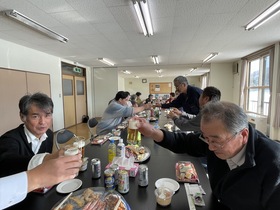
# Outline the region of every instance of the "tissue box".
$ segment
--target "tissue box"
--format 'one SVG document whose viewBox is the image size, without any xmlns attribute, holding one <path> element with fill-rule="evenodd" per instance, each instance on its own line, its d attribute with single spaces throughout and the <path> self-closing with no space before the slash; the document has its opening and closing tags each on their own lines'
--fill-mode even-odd
<svg viewBox="0 0 280 210">
<path fill-rule="evenodd" d="M 131 170 L 126 170 L 125 167 L 119 166 L 119 169 L 123 170 L 123 169 L 127 171 L 130 177 L 136 177 L 138 171 L 139 165 L 138 163 L 134 163 L 132 168 L 129 169 Z M 105 169 L 109 168 L 111 164 L 108 164 L 105 168 L 107 168 Z"/>
</svg>

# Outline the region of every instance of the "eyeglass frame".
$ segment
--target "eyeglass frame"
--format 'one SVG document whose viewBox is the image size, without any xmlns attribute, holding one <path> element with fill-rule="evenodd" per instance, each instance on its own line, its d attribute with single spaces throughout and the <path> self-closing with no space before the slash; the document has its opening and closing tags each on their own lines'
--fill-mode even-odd
<svg viewBox="0 0 280 210">
<path fill-rule="evenodd" d="M 202 133 L 200 134 L 199 139 L 203 141 L 209 145 L 210 145 L 210 144 L 216 148 L 222 149 L 226 144 L 236 137 L 236 135 L 240 133 L 243 129 L 241 131 L 237 132 L 236 132 L 230 137 L 225 140 L 226 141 L 221 144 L 216 142 L 213 143 L 213 140 L 212 142 L 208 140 L 207 140 L 204 138 Z"/>
</svg>

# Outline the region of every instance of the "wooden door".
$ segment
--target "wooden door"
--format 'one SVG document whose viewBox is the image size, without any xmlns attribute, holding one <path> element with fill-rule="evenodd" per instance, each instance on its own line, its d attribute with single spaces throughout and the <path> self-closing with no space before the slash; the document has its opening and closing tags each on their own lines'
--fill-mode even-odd
<svg viewBox="0 0 280 210">
<path fill-rule="evenodd" d="M 74 76 L 75 82 L 75 95 L 76 113 L 76 124 L 78 124 L 82 122 L 82 117 L 83 115 L 87 115 L 87 107 L 86 94 L 86 90 L 85 77 L 82 77 Z"/>
<path fill-rule="evenodd" d="M 63 75 L 63 83 L 62 81 L 63 87 L 63 93 L 64 111 L 64 127 L 66 128 L 72 126 L 76 124 L 76 117 L 75 106 L 74 81 L 74 76 L 68 75 Z"/>
</svg>

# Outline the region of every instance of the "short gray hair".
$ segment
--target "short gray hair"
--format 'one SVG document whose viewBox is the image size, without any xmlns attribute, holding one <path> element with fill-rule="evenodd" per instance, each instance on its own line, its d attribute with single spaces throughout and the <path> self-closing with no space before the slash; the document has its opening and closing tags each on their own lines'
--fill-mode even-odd
<svg viewBox="0 0 280 210">
<path fill-rule="evenodd" d="M 226 130 L 232 134 L 239 132 L 243 129 L 248 127 L 248 123 L 247 116 L 243 109 L 234 103 L 222 101 L 217 101 L 215 102 L 211 102 L 207 103 L 201 111 L 202 119 L 201 117 L 201 122 L 203 122 L 207 123 L 217 119 L 221 120 L 224 123 Z"/>
<path fill-rule="evenodd" d="M 186 77 L 182 76 L 178 76 L 172 81 L 176 82 L 176 81 L 180 83 L 178 84 L 183 84 L 183 83 L 187 85 L 188 85 L 188 81 Z"/>
</svg>

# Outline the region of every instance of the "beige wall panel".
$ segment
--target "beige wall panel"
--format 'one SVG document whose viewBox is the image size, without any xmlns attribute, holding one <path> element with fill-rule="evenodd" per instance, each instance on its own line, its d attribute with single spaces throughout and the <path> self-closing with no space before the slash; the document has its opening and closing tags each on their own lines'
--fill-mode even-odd
<svg viewBox="0 0 280 210">
<path fill-rule="evenodd" d="M 42 74 L 33 73 L 27 72 L 27 88 L 29 93 L 41 92 L 46 94 L 51 97 L 50 88 L 50 75 Z"/>
<path fill-rule="evenodd" d="M 17 71 L 2 69 L 0 67 L 0 95 L 1 99 L 0 108 L 0 117 L 1 121 L 0 130 L 0 135 L 9 130 L 16 127 L 21 123 L 22 123 L 19 116 L 19 110 L 18 106 L 19 100 L 22 96 L 26 94 L 27 90 L 26 81 L 26 74 L 25 72 Z"/>
</svg>

